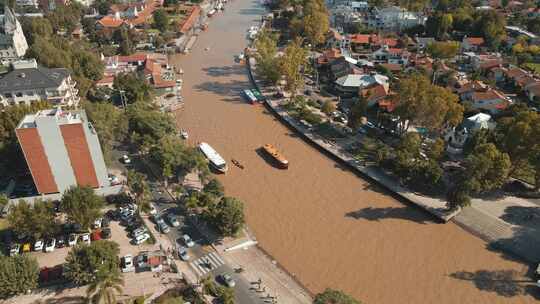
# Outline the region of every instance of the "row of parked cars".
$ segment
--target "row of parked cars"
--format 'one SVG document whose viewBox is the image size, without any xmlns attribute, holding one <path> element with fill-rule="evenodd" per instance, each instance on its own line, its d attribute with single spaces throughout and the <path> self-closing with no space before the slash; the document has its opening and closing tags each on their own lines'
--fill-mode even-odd
<svg viewBox="0 0 540 304">
<path fill-rule="evenodd" d="M 139 245 L 150 239 L 150 235 L 147 228 L 142 221 L 137 215 L 137 205 L 131 203 L 123 206 L 114 211 L 113 216 L 116 219 L 120 221 L 121 225 L 125 226 L 129 236 L 132 238 L 132 244 Z"/>
<path fill-rule="evenodd" d="M 43 239 L 32 240 L 23 237 L 21 241 L 11 242 L 9 246 L 9 255 L 11 256 L 32 251 L 37 252 L 52 252 L 56 249 L 62 248 L 68 246 L 74 246 L 81 243 L 88 244 L 92 241 L 111 238 L 111 232 L 109 225 L 110 220 L 106 217 L 99 218 L 92 224 L 92 228 L 95 229 L 92 233 L 77 233 L 73 232 L 69 233 L 69 231 L 80 231 L 80 225 L 69 223 L 64 224 L 62 228 L 63 233 L 56 236 Z"/>
</svg>

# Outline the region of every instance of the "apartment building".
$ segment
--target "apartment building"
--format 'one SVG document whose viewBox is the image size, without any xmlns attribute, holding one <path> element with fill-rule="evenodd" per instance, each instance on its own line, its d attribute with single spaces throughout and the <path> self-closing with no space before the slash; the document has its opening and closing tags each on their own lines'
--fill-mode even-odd
<svg viewBox="0 0 540 304">
<path fill-rule="evenodd" d="M 72 79 L 68 70 L 63 68 L 46 68 L 37 65 L 35 59 L 23 61 L 17 61 L 12 63 L 12 70 L 0 78 L 0 108 L 20 104 L 29 104 L 41 100 L 46 100 L 55 105 L 76 106 L 79 102 L 78 91 L 75 87 L 77 83 Z"/>
<path fill-rule="evenodd" d="M 43 194 L 62 193 L 70 187 L 75 185 L 88 186 L 95 188 L 109 187 L 108 175 L 98 137 L 96 131 L 88 120 L 84 111 L 63 111 L 59 108 L 43 110 L 31 115 L 26 115 L 20 122 L 15 131 L 38 193 Z"/>
</svg>

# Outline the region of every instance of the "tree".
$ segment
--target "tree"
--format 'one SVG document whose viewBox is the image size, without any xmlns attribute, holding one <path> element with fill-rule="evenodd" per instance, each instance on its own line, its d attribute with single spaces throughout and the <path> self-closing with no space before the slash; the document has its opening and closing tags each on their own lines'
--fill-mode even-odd
<svg viewBox="0 0 540 304">
<path fill-rule="evenodd" d="M 104 273 L 99 276 L 88 286 L 87 291 L 87 296 L 89 304 L 117 304 L 116 293 L 121 294 L 123 290 L 124 281 L 123 280 L 121 274 L 118 269 L 116 269 L 109 272 Z"/>
<path fill-rule="evenodd" d="M 505 25 L 506 27 L 506 19 L 504 16 L 500 15 L 494 10 L 483 10 L 481 11 L 477 11 L 475 18 L 473 34 L 484 37 L 488 45 L 495 49 L 497 49 L 504 38 L 505 38 L 506 34 Z"/>
<path fill-rule="evenodd" d="M 118 91 L 123 91 L 124 93 L 126 103 L 145 102 L 149 102 L 152 100 L 154 93 L 153 89 L 145 80 L 140 77 L 135 73 L 127 73 L 125 74 L 121 74 L 116 76 L 113 83 L 113 88 Z M 119 96 L 121 98 L 123 97 Z"/>
<path fill-rule="evenodd" d="M 83 106 L 89 119 L 99 135 L 100 142 L 106 161 L 111 161 L 113 145 L 114 142 L 121 142 L 126 138 L 128 130 L 128 121 L 126 113 L 112 104 L 107 102 L 97 102 L 93 103 L 84 101 Z"/>
<path fill-rule="evenodd" d="M 204 187 L 203 191 L 218 198 L 222 197 L 224 194 L 224 188 L 220 181 L 216 178 L 212 178 Z"/>
<path fill-rule="evenodd" d="M 27 255 L 19 255 L 11 257 L 0 255 L 0 299 L 4 299 L 28 292 L 28 291 L 38 287 L 39 267 L 35 257 Z"/>
<path fill-rule="evenodd" d="M 164 9 L 159 9 L 154 12 L 153 16 L 154 22 L 153 24 L 156 29 L 163 33 L 167 31 L 169 24 L 169 17 L 167 13 Z"/>
<path fill-rule="evenodd" d="M 285 49 L 284 54 L 281 58 L 280 63 L 280 69 L 285 78 L 286 84 L 286 88 L 292 95 L 294 97 L 299 89 L 301 89 L 303 85 L 304 77 L 302 73 L 302 67 L 307 64 L 307 51 L 301 46 L 303 42 L 299 39 L 289 43 Z"/>
<path fill-rule="evenodd" d="M 235 236 L 244 225 L 244 216 L 243 203 L 237 199 L 230 197 L 223 197 L 219 203 L 210 206 L 206 212 L 206 216 L 223 236 Z"/>
<path fill-rule="evenodd" d="M 455 57 L 459 51 L 460 46 L 459 42 L 454 41 L 438 42 L 437 41 L 429 44 L 426 51 L 433 57 L 439 59 L 449 59 Z"/>
<path fill-rule="evenodd" d="M 351 108 L 351 110 L 349 116 L 349 124 L 352 128 L 356 129 L 360 127 L 362 123 L 362 118 L 366 116 L 366 114 L 368 107 L 368 101 L 367 97 L 360 94 L 358 101 L 354 102 L 354 103 Z"/>
<path fill-rule="evenodd" d="M 433 132 L 440 132 L 444 127 L 455 126 L 461 122 L 463 117 L 463 107 L 458 101 L 458 97 L 449 90 L 435 85 L 430 84 L 429 80 L 425 76 L 418 74 L 414 74 L 401 80 L 398 85 L 399 92 L 396 107 L 394 113 L 398 120 L 398 134 L 403 135 L 408 129 L 411 124 L 418 126 L 422 126 Z"/>
<path fill-rule="evenodd" d="M 445 141 L 441 138 L 437 138 L 435 141 L 430 144 L 427 153 L 428 158 L 438 161 L 441 160 L 444 155 L 445 147 Z"/>
<path fill-rule="evenodd" d="M 31 204 L 21 199 L 17 204 L 10 206 L 8 216 L 7 218 L 10 225 L 17 234 L 21 236 L 30 236 L 36 239 L 54 235 L 57 229 L 55 217 L 55 213 L 53 203 L 50 201 L 43 201 L 38 199 L 32 204 Z"/>
<path fill-rule="evenodd" d="M 507 153 L 500 152 L 495 145 L 491 143 L 488 143 L 477 146 L 474 150 L 472 154 L 467 157 L 466 162 L 466 166 L 468 174 L 468 181 L 473 192 L 484 192 L 499 188 L 506 182 L 509 174 L 511 165 L 510 158 Z"/>
<path fill-rule="evenodd" d="M 160 139 L 157 144 L 150 149 L 150 158 L 156 166 L 160 169 L 162 177 L 166 180 L 176 175 L 180 175 L 195 170 L 199 171 L 200 176 L 205 176 L 208 171 L 208 165 L 201 153 L 196 148 L 188 147 L 176 136 L 172 135 L 167 135 Z"/>
<path fill-rule="evenodd" d="M 260 71 L 260 75 L 265 78 L 264 79 L 273 84 L 277 83 L 280 77 L 280 72 L 278 63 L 277 52 L 277 38 L 270 30 L 264 29 L 260 31 L 255 42 L 255 46 L 257 50 L 255 56 L 257 63 L 257 70 Z"/>
<path fill-rule="evenodd" d="M 60 207 L 66 213 L 69 220 L 80 225 L 82 229 L 88 229 L 95 220 L 101 216 L 101 209 L 104 205 L 104 198 L 95 194 L 92 188 L 84 186 L 73 186 L 65 191 L 62 197 Z"/>
<path fill-rule="evenodd" d="M 348 295 L 342 291 L 338 290 L 335 290 L 328 288 L 325 291 L 316 295 L 313 302 L 315 304 L 361 304 L 361 302 L 353 298 L 352 296 Z"/>
<path fill-rule="evenodd" d="M 453 186 L 449 190 L 446 195 L 447 201 L 447 206 L 450 210 L 454 210 L 458 208 L 463 208 L 469 206 L 471 203 L 471 199 L 469 195 L 471 190 L 471 186 L 469 185 L 467 177 L 461 176 L 457 177 L 458 182 Z"/>
<path fill-rule="evenodd" d="M 318 45 L 324 43 L 326 39 L 326 35 L 329 30 L 329 18 L 328 13 L 324 4 L 320 5 L 310 4 L 316 1 L 305 1 L 309 4 L 304 7 L 303 30 L 305 36 L 308 41 L 315 45 Z"/>
<path fill-rule="evenodd" d="M 127 176 L 127 182 L 129 189 L 130 187 L 131 192 L 135 194 L 135 202 L 143 212 L 148 211 L 150 207 L 149 201 L 151 197 L 151 193 L 150 188 L 147 182 L 146 177 L 144 174 L 129 169 Z"/>
<path fill-rule="evenodd" d="M 83 244 L 73 247 L 66 257 L 66 262 L 64 265 L 64 276 L 77 285 L 82 285 L 94 282 L 100 285 L 99 281 L 102 280 L 113 273 L 118 271 L 118 265 L 119 245 L 115 242 L 103 240 L 98 240 L 89 245 Z M 111 282 L 106 283 L 110 284 Z"/>
</svg>

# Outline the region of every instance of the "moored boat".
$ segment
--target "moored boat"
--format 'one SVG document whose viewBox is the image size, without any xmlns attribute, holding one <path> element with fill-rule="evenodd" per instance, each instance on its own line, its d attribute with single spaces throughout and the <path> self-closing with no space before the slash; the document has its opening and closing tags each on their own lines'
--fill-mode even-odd
<svg viewBox="0 0 540 304">
<path fill-rule="evenodd" d="M 288 168 L 289 164 L 288 160 L 272 145 L 270 144 L 266 144 L 263 146 L 263 150 L 277 162 L 281 168 L 286 169 Z"/>
<path fill-rule="evenodd" d="M 257 104 L 257 99 L 256 97 L 251 90 L 247 89 L 246 88 L 243 92 L 247 99 L 253 104 Z"/>
<path fill-rule="evenodd" d="M 198 145 L 200 150 L 203 154 L 209 161 L 211 166 L 215 169 L 222 173 L 226 173 L 228 171 L 228 167 L 226 161 L 207 143 L 203 142 Z"/>
</svg>

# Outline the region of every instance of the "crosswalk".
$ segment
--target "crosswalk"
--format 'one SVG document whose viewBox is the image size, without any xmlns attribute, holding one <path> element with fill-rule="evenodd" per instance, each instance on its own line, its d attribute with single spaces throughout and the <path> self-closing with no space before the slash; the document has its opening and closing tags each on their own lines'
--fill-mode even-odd
<svg viewBox="0 0 540 304">
<path fill-rule="evenodd" d="M 207 254 L 189 263 L 189 264 L 199 277 L 203 276 L 209 272 L 225 264 L 223 260 L 219 255 L 214 252 L 211 252 Z"/>
</svg>

